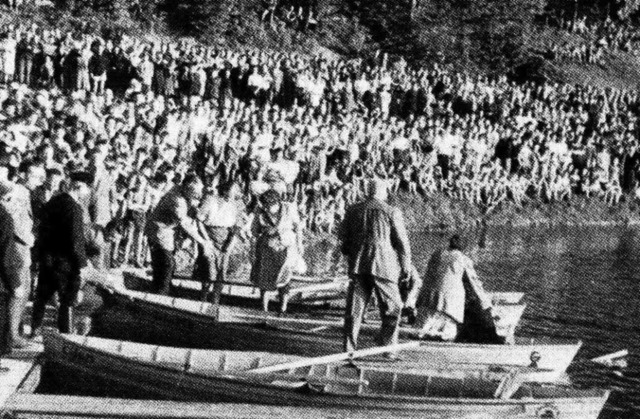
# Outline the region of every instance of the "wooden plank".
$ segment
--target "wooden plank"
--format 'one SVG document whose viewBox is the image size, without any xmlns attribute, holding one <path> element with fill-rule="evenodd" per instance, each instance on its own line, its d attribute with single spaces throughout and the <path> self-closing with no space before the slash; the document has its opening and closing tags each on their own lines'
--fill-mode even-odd
<svg viewBox="0 0 640 419">
<path fill-rule="evenodd" d="M 0 371 L 0 410 L 10 396 L 17 391 L 33 367 L 35 361 L 30 361 L 10 359 L 2 359 L 0 366 L 7 369 L 6 371 Z"/>
<path fill-rule="evenodd" d="M 347 360 L 351 358 L 355 359 L 361 357 L 399 351 L 418 347 L 422 342 L 410 342 L 386 346 L 365 349 L 319 357 L 305 359 L 246 371 L 248 373 L 260 374 L 310 366 L 325 363 L 332 363 Z"/>
<path fill-rule="evenodd" d="M 389 411 L 341 409 L 328 407 L 318 408 L 240 404 L 221 404 L 174 402 L 170 401 L 116 399 L 70 396 L 15 394 L 5 404 L 5 410 L 17 418 L 85 418 L 131 418 L 220 419 L 261 419 L 265 418 L 276 419 L 289 419 L 293 417 L 303 417 L 307 419 L 334 419 L 338 418 L 365 419 L 389 417 Z M 425 413 L 418 411 L 414 413 L 395 412 L 393 417 L 412 418 L 423 418 Z"/>
</svg>

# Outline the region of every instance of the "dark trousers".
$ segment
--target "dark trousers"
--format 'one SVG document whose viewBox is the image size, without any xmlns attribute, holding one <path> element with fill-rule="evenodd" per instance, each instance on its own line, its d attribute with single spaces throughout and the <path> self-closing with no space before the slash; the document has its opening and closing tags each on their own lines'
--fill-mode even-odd
<svg viewBox="0 0 640 419">
<path fill-rule="evenodd" d="M 352 276 L 348 291 L 344 331 L 344 352 L 351 352 L 357 349 L 357 343 L 361 325 L 367 306 L 373 292 L 376 292 L 382 323 L 378 341 L 379 346 L 386 346 L 396 344 L 398 340 L 399 324 L 402 306 L 402 302 L 397 282 L 369 275 Z"/>
<path fill-rule="evenodd" d="M 10 303 L 10 294 L 2 292 L 0 294 L 0 356 L 6 355 L 11 352 L 12 341 L 11 340 L 10 320 L 11 316 L 9 307 Z"/>
<path fill-rule="evenodd" d="M 76 303 L 81 284 L 80 269 L 72 263 L 70 259 L 63 256 L 53 255 L 48 255 L 41 260 L 40 269 L 33 308 L 32 323 L 32 327 L 33 331 L 38 330 L 42 325 L 47 304 L 54 294 L 58 293 L 59 305 L 57 319 L 58 328 L 61 333 L 73 333 L 73 309 Z"/>
<path fill-rule="evenodd" d="M 443 180 L 447 180 L 449 176 L 450 164 L 450 156 L 441 154 L 437 154 L 437 162 L 441 170 Z"/>
<path fill-rule="evenodd" d="M 226 276 L 228 265 L 228 255 L 216 249 L 213 255 L 208 257 L 204 255 L 201 246 L 198 246 L 198 255 L 195 262 L 193 275 L 193 279 L 202 283 L 202 292 L 201 297 L 202 301 L 206 301 L 210 297 L 210 302 L 215 305 L 219 305 L 222 292 L 223 285 L 226 280 Z"/>
<path fill-rule="evenodd" d="M 158 294 L 165 295 L 169 295 L 171 287 L 171 283 L 176 266 L 173 252 L 163 248 L 154 243 L 150 243 L 150 248 L 152 272 L 152 291 Z"/>
</svg>

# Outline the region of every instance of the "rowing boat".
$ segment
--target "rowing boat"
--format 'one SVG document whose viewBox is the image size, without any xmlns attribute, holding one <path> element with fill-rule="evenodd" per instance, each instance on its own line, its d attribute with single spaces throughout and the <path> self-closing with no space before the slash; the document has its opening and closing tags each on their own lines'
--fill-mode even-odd
<svg viewBox="0 0 640 419">
<path fill-rule="evenodd" d="M 485 373 L 462 371 L 399 372 L 337 362 L 305 362 L 304 358 L 270 353 L 213 351 L 164 347 L 90 337 L 70 336 L 48 331 L 44 337 L 47 370 L 53 371 L 60 382 L 81 392 L 98 391 L 116 397 L 136 397 L 207 402 L 233 402 L 338 409 L 347 415 L 351 411 L 367 411 L 374 417 L 419 417 L 425 419 L 481 418 L 490 419 L 560 418 L 567 419 L 597 419 L 610 393 L 605 390 L 579 390 L 570 387 L 544 384 L 524 384 L 512 373 L 495 376 Z M 261 366 L 263 371 L 271 369 L 274 373 L 259 373 Z"/>
<path fill-rule="evenodd" d="M 291 290 L 289 296 L 289 301 L 294 309 L 298 306 L 318 305 L 343 308 L 349 282 L 348 277 L 321 277 L 293 276 L 291 283 Z M 229 281 L 222 288 L 223 303 L 234 305 L 248 305 L 255 304 L 260 298 L 260 290 L 253 284 L 249 282 Z M 121 277 L 123 282 L 118 281 L 118 285 L 122 285 L 126 288 L 139 291 L 150 290 L 151 278 L 145 269 L 125 269 L 121 273 L 110 275 L 110 279 Z M 175 296 L 188 299 L 199 300 L 201 296 L 202 283 L 183 276 L 177 276 L 171 281 Z M 515 292 L 492 292 L 493 305 L 512 305 L 521 304 L 525 293 Z M 98 278 L 104 279 L 104 275 Z M 275 292 L 272 298 L 276 298 Z"/>
<path fill-rule="evenodd" d="M 217 311 L 211 304 L 127 290 L 110 289 L 104 293 L 107 304 L 106 315 L 98 316 L 94 324 L 95 331 L 99 336 L 149 343 L 199 348 L 235 350 L 252 350 L 313 356 L 339 352 L 342 347 L 342 321 L 288 316 L 275 316 L 251 309 L 228 306 L 220 306 Z M 471 365 L 505 369 L 535 367 L 535 381 L 554 382 L 560 379 L 580 348 L 581 342 L 547 342 L 517 338 L 514 345 L 469 344 L 423 341 L 420 347 L 401 353 L 407 369 L 420 369 L 436 367 L 461 368 Z M 373 346 L 379 325 L 374 322 L 364 324 L 359 343 L 363 347 Z M 415 337 L 415 329 L 403 327 L 400 332 L 401 340 L 408 341 Z"/>
<path fill-rule="evenodd" d="M 345 298 L 349 282 L 346 277 L 309 277 L 295 276 L 290 283 L 289 301 L 292 309 L 307 309 L 311 306 L 327 308 L 332 307 L 340 307 L 342 302 Z M 253 284 L 249 282 L 233 281 L 227 281 L 222 288 L 222 302 L 231 305 L 255 305 L 261 297 L 259 289 Z M 151 277 L 146 270 L 136 269 L 127 269 L 122 271 L 121 275 L 114 275 L 110 277 L 121 277 L 123 285 L 129 289 L 144 291 L 150 291 Z M 185 277 L 175 277 L 172 281 L 172 293 L 181 298 L 200 300 L 202 293 L 202 283 Z M 270 293 L 271 300 L 275 300 L 278 293 Z"/>
<path fill-rule="evenodd" d="M 347 282 L 335 279 L 331 280 L 310 282 L 306 279 L 293 288 L 292 298 L 299 303 L 290 305 L 294 310 L 289 311 L 295 313 L 307 313 L 312 312 L 316 315 L 321 315 L 325 317 L 342 317 L 344 310 L 338 311 L 329 309 L 323 310 L 319 307 L 313 307 L 308 304 L 319 303 L 325 308 L 328 300 L 324 299 L 331 293 L 342 293 L 347 287 Z M 513 342 L 516 328 L 526 307 L 522 301 L 525 294 L 514 292 L 495 292 L 490 293 L 494 306 L 494 321 L 498 335 L 502 337 L 508 342 Z M 125 271 L 114 273 L 96 272 L 88 276 L 88 281 L 101 288 L 108 289 L 139 291 L 148 292 L 149 278 L 143 275 L 139 275 L 132 271 Z M 254 307 L 258 305 L 259 291 L 251 285 L 242 283 L 227 283 L 223 288 L 225 298 L 222 303 L 247 307 Z M 191 300 L 198 300 L 200 284 L 194 281 L 174 279 L 173 283 L 179 297 Z M 368 318 L 377 318 L 377 312 L 369 310 Z M 324 296 L 320 299 L 306 298 L 318 293 Z M 342 295 L 344 301 L 346 296 Z"/>
</svg>

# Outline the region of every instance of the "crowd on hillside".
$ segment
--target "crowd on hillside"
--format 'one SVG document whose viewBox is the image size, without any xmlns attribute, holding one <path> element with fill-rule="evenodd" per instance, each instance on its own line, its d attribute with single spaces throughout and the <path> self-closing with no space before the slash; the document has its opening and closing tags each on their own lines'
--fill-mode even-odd
<svg viewBox="0 0 640 419">
<path fill-rule="evenodd" d="M 263 51 L 232 51 L 191 43 L 149 43 L 133 38 L 103 39 L 92 34 L 64 33 L 32 26 L 7 27 L 0 43 L 0 76 L 5 83 L 0 89 L 0 160 L 10 168 L 8 181 L 22 182 L 35 167 L 46 170 L 46 182 L 31 192 L 35 211 L 61 188 L 69 172 L 88 169 L 94 176 L 92 200 L 86 205 L 92 226 L 108 233 L 116 258 L 145 263 L 143 233 L 146 215 L 162 195 L 189 173 L 196 173 L 210 189 L 222 184 L 234 185 L 234 195 L 251 209 L 260 193 L 273 188 L 298 206 L 303 224 L 309 229 L 331 231 L 342 218 L 346 205 L 360 198 L 364 179 L 374 176 L 387 179 L 393 190 L 429 197 L 441 193 L 490 209 L 507 200 L 523 206 L 529 201 L 563 201 L 577 193 L 615 204 L 628 192 L 635 196 L 638 173 L 638 92 L 554 84 L 516 84 L 505 77 L 471 76 L 439 67 L 415 68 L 381 54 L 370 59 L 339 60 Z"/>
<path fill-rule="evenodd" d="M 629 23 L 620 22 L 609 19 L 588 23 L 587 18 L 583 17 L 571 19 L 561 19 L 557 22 L 557 26 L 564 31 L 578 35 L 577 39 L 566 39 L 560 43 L 551 40 L 547 46 L 547 51 L 552 59 L 573 61 L 585 64 L 603 64 L 605 53 L 611 54 L 621 52 L 630 53 L 637 55 L 640 51 L 639 47 L 640 33 L 636 27 Z"/>
</svg>

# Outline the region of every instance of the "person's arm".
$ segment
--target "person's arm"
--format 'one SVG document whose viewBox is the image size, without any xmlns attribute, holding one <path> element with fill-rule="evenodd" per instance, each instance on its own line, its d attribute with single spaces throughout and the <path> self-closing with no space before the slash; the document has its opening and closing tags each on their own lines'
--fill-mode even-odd
<svg viewBox="0 0 640 419">
<path fill-rule="evenodd" d="M 464 275 L 468 281 L 471 288 L 478 299 L 480 303 L 483 310 L 491 309 L 493 306 L 491 296 L 485 291 L 482 283 L 479 279 L 475 269 L 473 263 L 470 259 L 465 257 L 466 259 Z"/>
<path fill-rule="evenodd" d="M 188 215 L 188 208 L 186 202 L 183 200 L 178 200 L 176 205 L 175 212 L 180 228 L 193 240 L 204 247 L 205 249 L 210 248 L 210 242 L 200 234 L 200 228 L 198 224 L 198 221 Z"/>
<path fill-rule="evenodd" d="M 421 277 L 419 273 L 415 267 L 412 267 L 410 281 L 411 281 L 410 288 L 409 292 L 406 298 L 405 307 L 411 308 L 415 309 L 417 300 L 422 288 L 423 282 Z"/>
<path fill-rule="evenodd" d="M 411 257 L 410 243 L 403 216 L 401 210 L 396 208 L 393 212 L 392 229 L 392 242 L 398 254 L 403 275 L 407 275 L 410 274 L 412 266 Z"/>
<path fill-rule="evenodd" d="M 14 225 L 8 213 L 5 213 L 0 222 L 0 278 L 3 282 L 4 287 L 13 295 L 20 285 L 19 259 L 17 252 L 14 229 Z"/>
<path fill-rule="evenodd" d="M 87 266 L 86 241 L 84 227 L 84 218 L 82 210 L 78 203 L 70 207 L 69 215 L 71 223 L 71 232 L 73 260 L 77 268 L 83 268 Z"/>
</svg>

